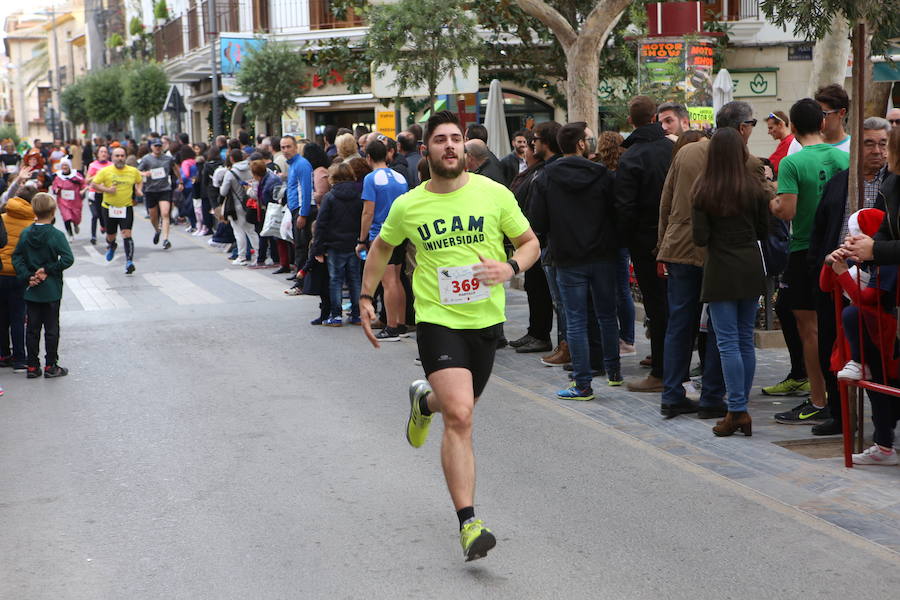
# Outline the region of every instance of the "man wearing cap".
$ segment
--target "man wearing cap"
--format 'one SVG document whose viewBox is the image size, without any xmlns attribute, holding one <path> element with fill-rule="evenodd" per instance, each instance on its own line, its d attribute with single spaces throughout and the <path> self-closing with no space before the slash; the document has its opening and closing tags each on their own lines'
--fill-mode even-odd
<svg viewBox="0 0 900 600">
<path fill-rule="evenodd" d="M 153 243 L 158 245 L 161 234 L 163 241 L 163 249 L 168 249 L 172 246 L 168 239 L 170 224 L 171 198 L 173 188 L 180 192 L 183 188 L 177 166 L 171 156 L 163 153 L 163 143 L 158 137 L 150 140 L 151 153 L 144 156 L 137 167 L 145 179 L 144 190 L 145 201 L 155 232 L 153 238 Z M 160 228 L 160 213 L 162 217 Z"/>
</svg>

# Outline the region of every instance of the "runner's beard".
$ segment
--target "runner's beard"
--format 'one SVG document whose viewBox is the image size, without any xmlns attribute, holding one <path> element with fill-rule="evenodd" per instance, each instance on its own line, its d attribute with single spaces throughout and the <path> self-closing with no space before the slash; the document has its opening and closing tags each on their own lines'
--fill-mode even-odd
<svg viewBox="0 0 900 600">
<path fill-rule="evenodd" d="M 457 164 L 456 168 L 445 167 L 441 160 L 433 161 L 432 162 L 429 156 L 428 160 L 431 173 L 445 179 L 454 179 L 460 176 L 465 170 L 465 163 L 457 157 Z"/>
</svg>

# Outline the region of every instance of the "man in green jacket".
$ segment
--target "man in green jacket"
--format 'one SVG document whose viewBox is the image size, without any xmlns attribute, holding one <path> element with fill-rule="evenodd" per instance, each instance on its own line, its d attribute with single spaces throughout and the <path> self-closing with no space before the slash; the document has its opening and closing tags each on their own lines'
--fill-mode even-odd
<svg viewBox="0 0 900 600">
<path fill-rule="evenodd" d="M 39 378 L 41 373 L 39 357 L 41 328 L 43 328 L 45 339 L 45 358 L 44 377 L 49 378 L 65 376 L 69 371 L 58 365 L 59 317 L 63 285 L 63 271 L 73 264 L 74 258 L 64 234 L 53 226 L 52 222 L 56 209 L 56 200 L 47 193 L 37 193 L 31 201 L 36 218 L 36 223 L 23 231 L 11 258 L 18 278 L 26 282 L 28 286 L 24 294 L 27 310 L 26 348 L 27 352 L 27 378 Z"/>
</svg>

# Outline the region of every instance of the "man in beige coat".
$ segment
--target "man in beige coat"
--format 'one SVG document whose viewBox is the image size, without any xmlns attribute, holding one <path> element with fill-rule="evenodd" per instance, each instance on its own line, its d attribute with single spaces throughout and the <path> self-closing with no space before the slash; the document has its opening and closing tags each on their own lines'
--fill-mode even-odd
<svg viewBox="0 0 900 600">
<path fill-rule="evenodd" d="M 699 405 L 686 397 L 683 384 L 688 378 L 694 341 L 698 329 L 701 306 L 700 298 L 705 250 L 693 243 L 691 214 L 693 198 L 692 191 L 693 185 L 706 167 L 709 140 L 705 138 L 681 148 L 675 157 L 669 170 L 661 198 L 657 260 L 666 264 L 668 272 L 667 292 L 669 319 L 666 333 L 663 372 L 664 389 L 661 400 L 661 413 L 666 419 L 696 411 L 701 419 L 721 418 L 728 412 L 724 400 L 725 391 L 720 359 L 713 327 L 709 323 L 701 395 Z M 735 101 L 725 105 L 716 116 L 717 128 L 731 127 L 740 131 L 746 143 L 757 121 L 752 116 L 752 107 L 745 102 Z M 765 177 L 762 163 L 757 157 L 749 156 L 746 167 L 761 178 Z"/>
</svg>

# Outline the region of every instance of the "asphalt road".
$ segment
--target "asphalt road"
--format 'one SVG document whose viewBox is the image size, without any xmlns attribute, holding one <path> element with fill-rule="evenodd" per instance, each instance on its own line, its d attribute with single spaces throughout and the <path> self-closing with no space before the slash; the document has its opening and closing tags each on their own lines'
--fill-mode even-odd
<svg viewBox="0 0 900 600">
<path fill-rule="evenodd" d="M 900 589 L 900 558 L 883 548 L 642 443 L 495 377 L 476 410 L 477 514 L 497 533 L 498 545 L 485 560 L 463 563 L 455 518 L 439 464 L 440 419 L 424 449 L 411 449 L 404 438 L 408 382 L 421 376 L 412 340 L 370 349 L 358 328 L 326 329 L 306 324 L 316 313 L 316 299 L 278 297 L 283 279 L 233 266 L 196 239 L 178 233 L 169 254 L 148 246 L 149 226 L 138 225 L 137 274 L 126 278 L 119 258 L 109 266 L 93 258 L 79 239 L 64 302 L 61 362 L 72 374 L 59 380 L 26 380 L 24 376 L 0 371 L 0 507 L 0 599 L 567 598 L 670 599 L 891 597 Z"/>
</svg>

